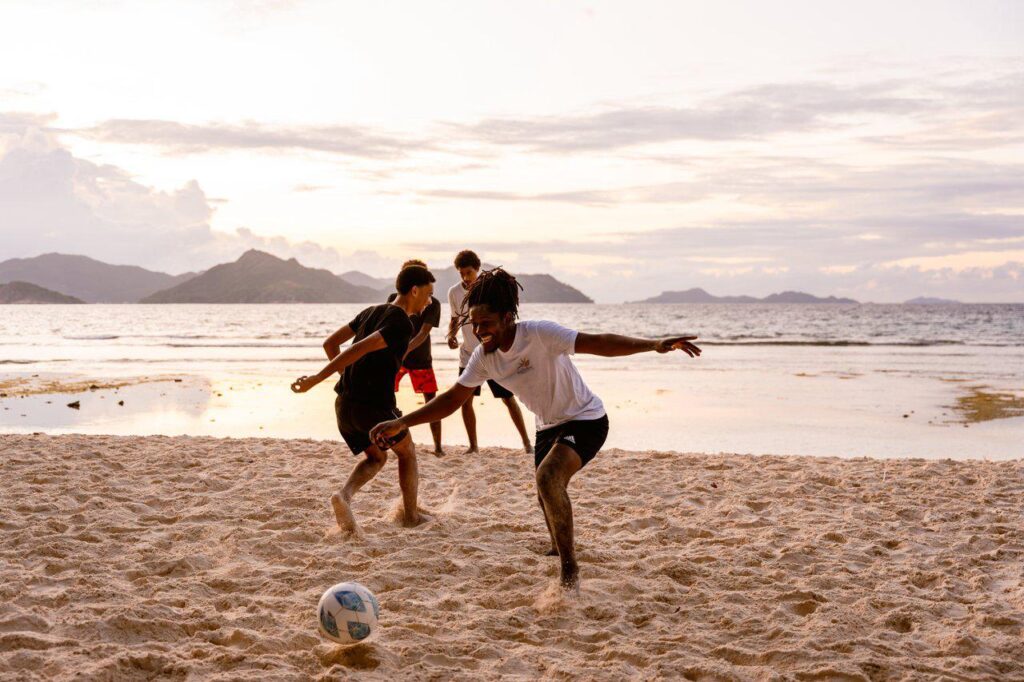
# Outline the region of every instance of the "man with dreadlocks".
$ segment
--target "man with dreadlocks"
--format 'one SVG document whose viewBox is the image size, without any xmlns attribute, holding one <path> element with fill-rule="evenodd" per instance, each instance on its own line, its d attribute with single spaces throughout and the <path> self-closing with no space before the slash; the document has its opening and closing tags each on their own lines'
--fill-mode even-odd
<svg viewBox="0 0 1024 682">
<path fill-rule="evenodd" d="M 377 424 L 370 432 L 371 439 L 382 442 L 410 427 L 447 417 L 458 409 L 486 379 L 493 379 L 512 390 L 536 414 L 535 463 L 538 495 L 553 546 L 549 554 L 560 556 L 562 588 L 578 590 L 579 572 L 575 557 L 572 506 L 566 489 L 571 478 L 599 452 L 608 434 L 608 419 L 603 403 L 588 387 L 569 357 L 573 352 L 612 357 L 651 351 L 664 353 L 680 349 L 691 357 L 700 356 L 701 350 L 691 343 L 697 336 L 682 336 L 653 340 L 609 334 L 585 334 L 548 321 L 517 321 L 520 284 L 509 274 L 500 268 L 482 273 L 468 292 L 465 307 L 480 343 L 455 386 L 407 416 Z"/>
<path fill-rule="evenodd" d="M 447 340 L 450 348 L 459 350 L 459 374 L 463 373 L 473 352 L 480 343 L 474 335 L 464 306 L 468 291 L 479 275 L 481 262 L 476 253 L 470 250 L 462 250 L 455 256 L 454 263 L 460 279 L 448 290 L 448 299 L 451 316 Z M 493 396 L 502 401 L 509 413 L 510 417 L 520 436 L 526 453 L 532 453 L 533 449 L 521 410 L 512 392 L 495 381 L 488 379 L 487 384 Z M 476 420 L 472 397 L 461 405 L 463 419 L 469 442 L 469 447 L 465 454 L 470 454 L 478 452 Z M 481 395 L 481 386 L 477 386 L 474 391 L 474 396 Z M 460 329 L 462 333 L 462 344 L 458 343 L 457 334 Z"/>
</svg>

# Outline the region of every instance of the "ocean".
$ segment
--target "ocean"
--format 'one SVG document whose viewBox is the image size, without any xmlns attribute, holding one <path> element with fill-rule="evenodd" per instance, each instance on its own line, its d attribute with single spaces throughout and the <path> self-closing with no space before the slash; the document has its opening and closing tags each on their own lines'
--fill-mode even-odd
<svg viewBox="0 0 1024 682">
<path fill-rule="evenodd" d="M 1012 458 L 1024 456 L 1024 416 L 975 422 L 965 417 L 964 403 L 979 394 L 1024 398 L 1024 305 L 906 305 L 628 304 L 614 305 L 526 304 L 521 311 L 522 319 L 549 319 L 585 332 L 610 332 L 649 337 L 694 333 L 706 352 L 697 360 L 680 353 L 613 358 L 574 357 L 588 383 L 606 402 L 612 423 L 609 447 L 686 451 L 894 457 Z M 82 305 L 78 306 L 0 306 L 0 379 L 10 396 L 0 399 L 0 432 L 24 432 L 306 437 L 336 440 L 329 381 L 303 396 L 292 395 L 287 387 L 294 377 L 315 372 L 326 360 L 320 345 L 326 336 L 352 318 L 362 305 Z M 486 393 L 477 402 L 481 445 L 517 446 L 518 439 L 501 405 Z M 457 373 L 457 353 L 444 345 L 443 330 L 434 331 L 431 344 L 440 385 L 451 385 Z M 457 414 L 445 422 L 445 443 L 467 442 Z M 17 397 L 18 387 L 55 381 L 59 392 Z M 406 383 L 399 392 L 400 409 L 414 409 L 419 401 Z M 74 382 L 96 385 L 126 382 L 116 389 L 66 390 Z M 425 427 L 416 440 L 429 441 Z M 66 407 L 77 398 L 79 410 Z"/>
</svg>

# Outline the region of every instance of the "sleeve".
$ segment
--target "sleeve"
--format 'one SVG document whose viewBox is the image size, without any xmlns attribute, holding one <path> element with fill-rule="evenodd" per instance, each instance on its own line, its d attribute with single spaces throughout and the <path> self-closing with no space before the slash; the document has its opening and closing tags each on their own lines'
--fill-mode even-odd
<svg viewBox="0 0 1024 682">
<path fill-rule="evenodd" d="M 426 311 L 423 317 L 424 324 L 428 324 L 432 327 L 437 328 L 440 324 L 441 308 L 441 304 L 436 298 L 432 298 L 431 302 Z"/>
<path fill-rule="evenodd" d="M 478 346 L 473 352 L 467 364 L 465 369 L 458 378 L 457 383 L 467 387 L 474 388 L 481 386 L 489 377 L 483 363 L 483 346 Z"/>
<path fill-rule="evenodd" d="M 456 300 L 455 292 L 455 288 L 453 287 L 448 290 L 448 300 L 450 311 L 450 315 L 453 319 L 458 316 L 458 309 L 457 311 L 458 304 Z"/>
<path fill-rule="evenodd" d="M 571 355 L 575 353 L 575 345 L 578 332 L 550 321 L 540 321 L 535 323 L 535 334 L 544 347 L 554 354 L 559 355 Z"/>
<path fill-rule="evenodd" d="M 359 312 L 347 325 L 358 335 L 360 328 L 361 328 L 370 308 L 368 308 Z"/>
<path fill-rule="evenodd" d="M 384 321 L 382 325 L 378 330 L 390 350 L 395 353 L 404 352 L 404 347 L 408 345 L 412 335 L 412 325 L 405 314 L 397 311 L 399 314 L 390 315 Z"/>
</svg>

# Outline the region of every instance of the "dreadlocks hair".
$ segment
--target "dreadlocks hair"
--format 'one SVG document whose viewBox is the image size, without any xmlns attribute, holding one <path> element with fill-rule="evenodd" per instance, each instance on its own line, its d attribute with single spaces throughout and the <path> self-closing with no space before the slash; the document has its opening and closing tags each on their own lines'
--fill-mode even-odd
<svg viewBox="0 0 1024 682">
<path fill-rule="evenodd" d="M 492 311 L 500 314 L 511 313 L 513 321 L 518 318 L 519 292 L 523 288 L 516 278 L 501 267 L 481 272 L 475 282 L 471 285 L 465 298 L 460 313 L 459 326 L 463 325 L 469 316 L 469 310 L 475 305 L 486 305 Z"/>
</svg>

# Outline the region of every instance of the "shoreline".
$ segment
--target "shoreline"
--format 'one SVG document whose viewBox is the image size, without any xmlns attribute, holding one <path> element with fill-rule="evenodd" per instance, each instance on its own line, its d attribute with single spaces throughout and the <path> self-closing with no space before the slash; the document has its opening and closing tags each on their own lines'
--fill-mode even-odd
<svg viewBox="0 0 1024 682">
<path fill-rule="evenodd" d="M 326 497 L 343 482 L 354 460 L 337 442 L 256 438 L 0 435 L 0 470 L 9 482 L 0 493 L 0 524 L 8 540 L 1 553 L 0 672 L 40 678 L 78 674 L 143 679 L 154 675 L 302 679 L 358 674 L 369 678 L 555 676 L 603 679 L 643 676 L 767 680 L 774 674 L 870 679 L 912 676 L 1006 677 L 1021 673 L 1024 656 L 1024 528 L 1024 461 L 850 459 L 604 450 L 571 485 L 584 590 L 577 600 L 552 596 L 557 560 L 539 555 L 546 537 L 533 489 L 532 459 L 513 450 L 490 448 L 474 457 L 420 455 L 421 502 L 437 519 L 418 530 L 401 529 L 391 518 L 398 492 L 393 462 L 356 498 L 354 510 L 366 536 L 344 541 L 336 534 Z M 381 599 L 383 631 L 373 642 L 345 649 L 317 637 L 313 607 L 325 586 L 348 579 L 365 583 Z"/>
</svg>

